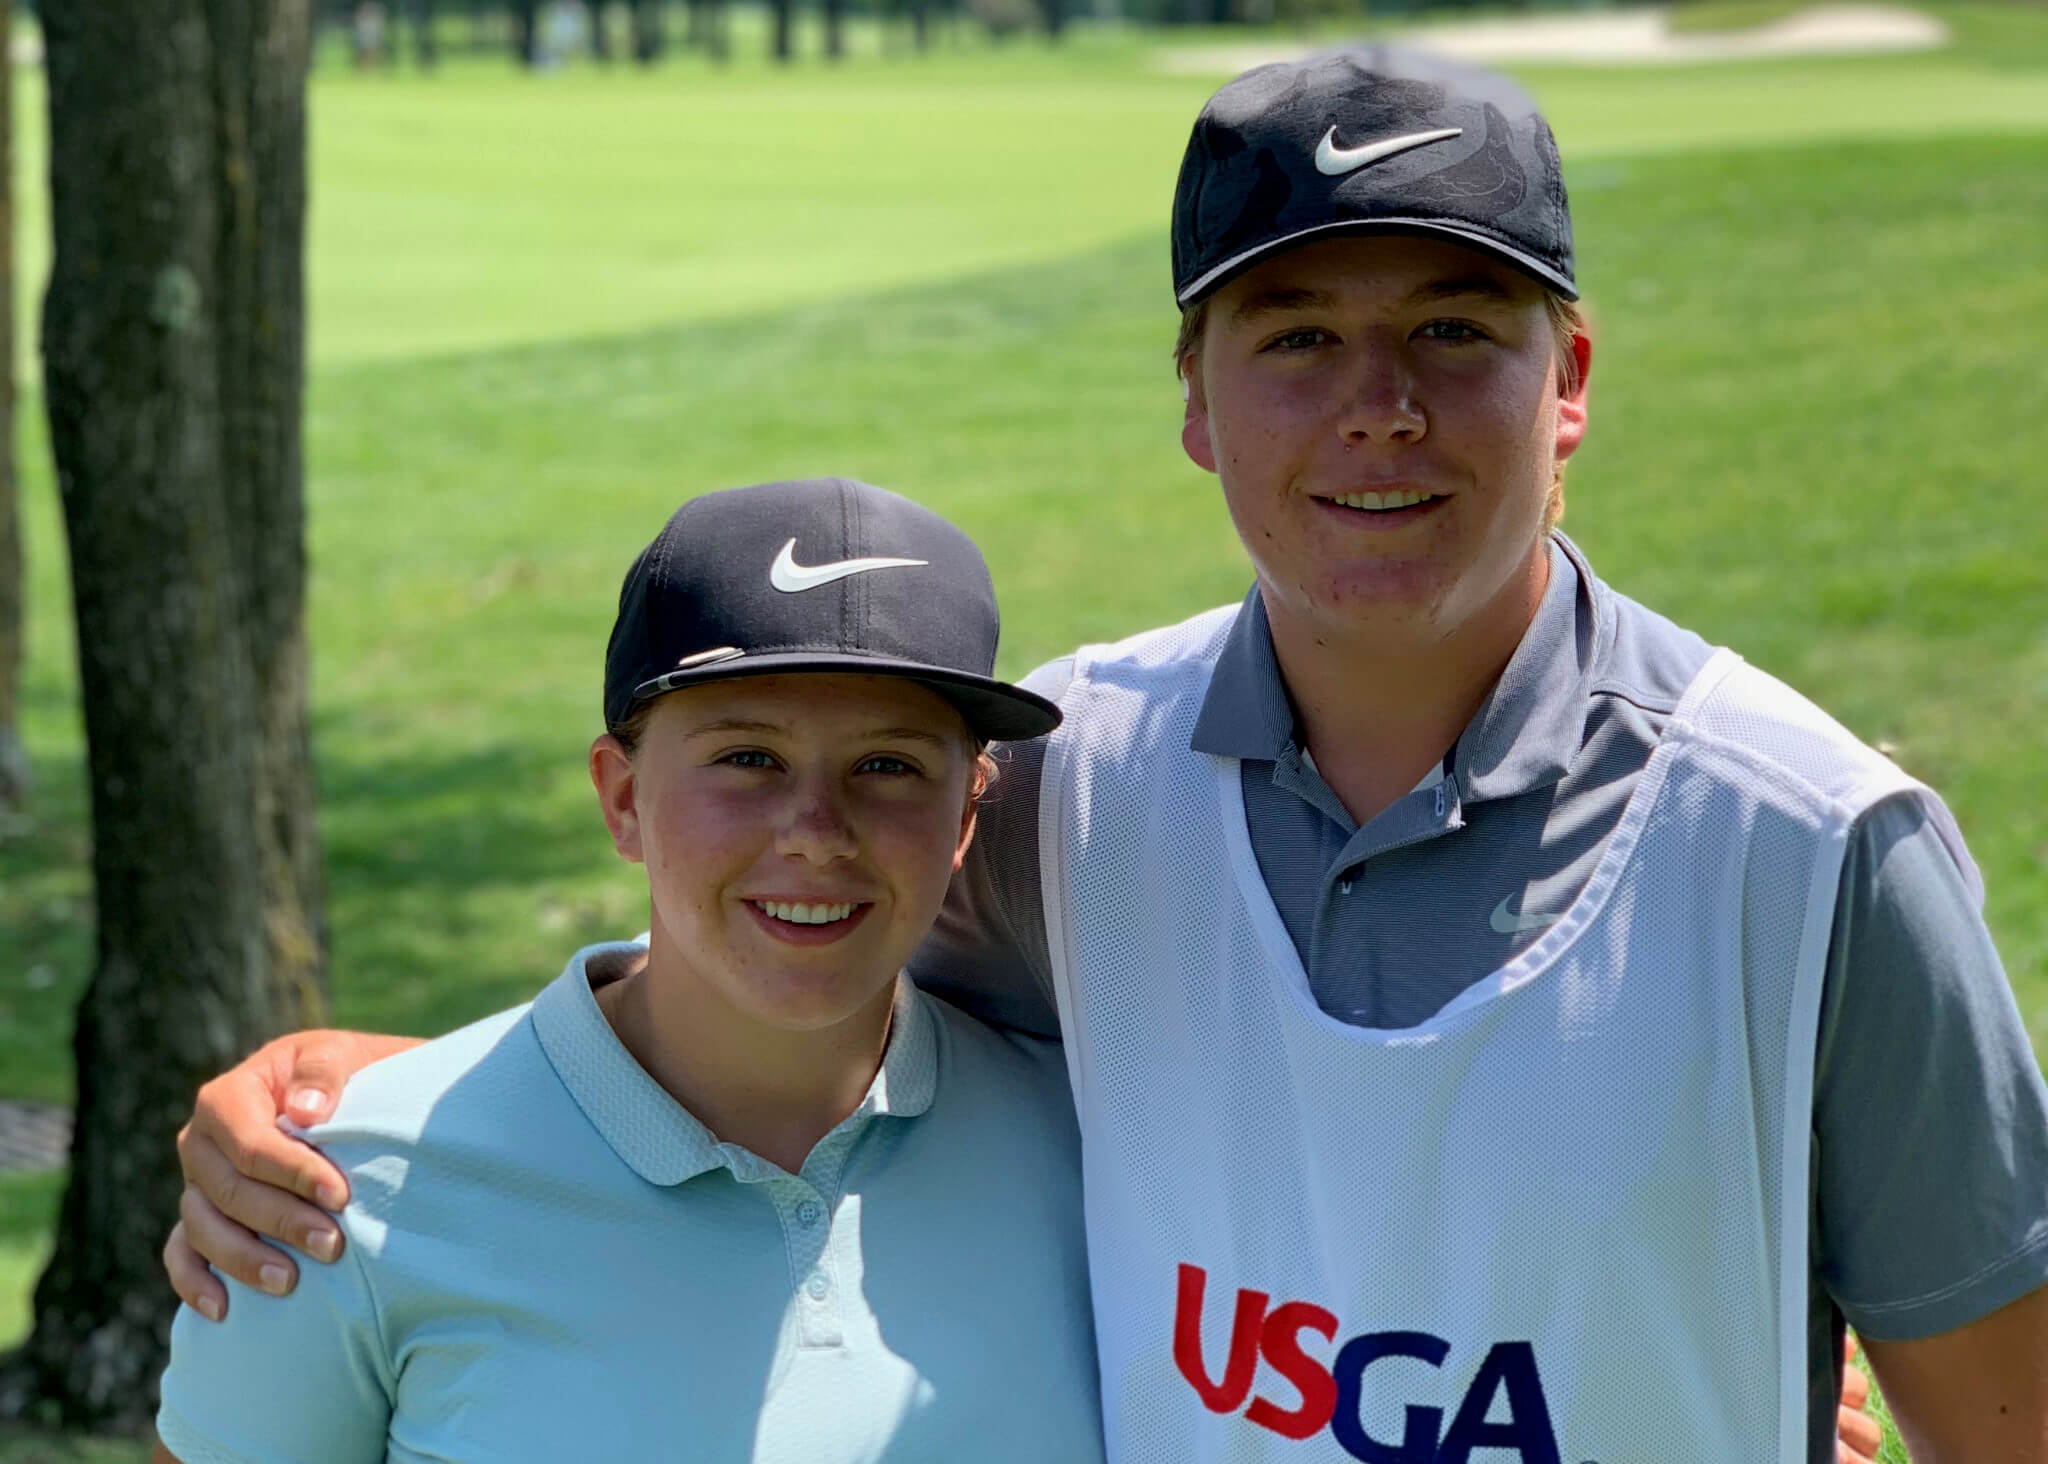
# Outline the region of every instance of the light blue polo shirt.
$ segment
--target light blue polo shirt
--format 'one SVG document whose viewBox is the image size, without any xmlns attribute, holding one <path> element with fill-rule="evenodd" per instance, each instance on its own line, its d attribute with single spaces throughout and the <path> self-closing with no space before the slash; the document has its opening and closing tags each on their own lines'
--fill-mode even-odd
<svg viewBox="0 0 2048 1464">
<path fill-rule="evenodd" d="M 184 1464 L 362 1461 L 748 1461 L 807 1464 L 865 1461 L 1097 1461 L 1103 1456 L 1081 1216 L 1077 1132 L 1057 1047 L 996 1032 L 900 981 L 886 1057 L 860 1108 L 817 1144 L 796 1176 L 711 1134 L 643 1071 L 616 1038 L 591 992 L 643 947 L 617 943 L 581 951 L 535 1001 L 373 1066 L 349 1082 L 333 1120 L 307 1134 L 350 1175 L 346 1255 L 334 1265 L 301 1264 L 298 1293 L 279 1301 L 229 1282 L 232 1314 L 218 1327 L 181 1310 L 162 1387 L 159 1434 Z"/>
</svg>

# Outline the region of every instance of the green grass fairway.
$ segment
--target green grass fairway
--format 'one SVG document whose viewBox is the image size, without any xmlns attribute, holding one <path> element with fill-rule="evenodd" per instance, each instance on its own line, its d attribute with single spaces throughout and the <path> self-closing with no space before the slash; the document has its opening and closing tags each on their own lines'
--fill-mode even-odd
<svg viewBox="0 0 2048 1464">
<path fill-rule="evenodd" d="M 775 476 L 847 471 L 908 491 L 959 520 L 987 548 L 1006 607 L 1005 670 L 1240 595 L 1249 577 L 1211 482 L 1180 457 L 1163 226 L 1181 139 L 1209 83 L 1156 73 L 1144 36 L 1083 34 L 1060 56 L 1035 44 L 772 73 L 759 65 L 527 79 L 472 61 L 430 79 L 324 72 L 315 83 L 314 347 L 309 433 L 315 705 L 338 1019 L 427 1034 L 529 996 L 582 940 L 640 928 L 640 877 L 611 856 L 582 773 L 617 576 L 672 506 L 692 492 Z M 1988 878 L 1990 918 L 2038 1049 L 2048 1043 L 2048 491 L 2048 399 L 2037 344 L 2048 331 L 2048 10 L 1947 8 L 1960 43 L 1932 56 L 1530 75 L 1569 156 L 1584 280 L 1599 329 L 1591 442 L 1571 470 L 1568 526 L 1609 581 L 1792 680 L 1949 796 Z M 34 397 L 22 427 L 33 623 L 25 729 L 41 781 L 34 827 L 0 844 L 0 929 L 19 956 L 0 968 L 0 1097 L 66 1100 L 69 1016 L 92 956 L 81 753 L 59 519 Z M 0 1234 L 0 1338 L 31 1263 L 33 1234 Z M 23 114 L 25 177 L 39 177 L 34 97 Z"/>
</svg>

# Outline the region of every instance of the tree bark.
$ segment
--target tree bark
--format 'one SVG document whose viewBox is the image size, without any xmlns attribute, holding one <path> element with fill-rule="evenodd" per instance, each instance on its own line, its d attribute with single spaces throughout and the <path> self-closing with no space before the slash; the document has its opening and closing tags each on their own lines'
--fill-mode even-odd
<svg viewBox="0 0 2048 1464">
<path fill-rule="evenodd" d="M 14 444 L 15 374 L 13 303 L 13 250 L 11 112 L 11 64 L 0 65 L 0 353 L 0 448 L 0 815 L 20 810 L 29 793 L 29 764 L 19 736 L 19 691 L 24 662 L 25 564 L 17 496 Z M 0 0 L 0 58 L 6 58 L 11 40 L 11 0 Z"/>
<path fill-rule="evenodd" d="M 180 1186 L 172 1142 L 196 1084 L 271 1034 L 317 1019 L 324 1005 L 324 930 L 306 709 L 302 460 L 305 108 L 310 0 L 45 0 L 54 259 L 44 313 L 45 397 L 70 550 L 91 795 L 98 951 L 73 1038 L 79 1106 L 55 1253 L 36 1290 L 34 1331 L 0 1382 L 0 1410 L 75 1425 L 141 1427 L 151 1414 L 173 1306 L 157 1258 Z"/>
<path fill-rule="evenodd" d="M 843 58 L 845 53 L 844 36 L 844 0 L 821 0 L 824 53 L 827 59 L 835 61 Z"/>
<path fill-rule="evenodd" d="M 770 0 L 772 18 L 771 39 L 771 58 L 779 62 L 788 62 L 792 57 L 793 51 L 792 44 L 793 0 Z"/>
</svg>

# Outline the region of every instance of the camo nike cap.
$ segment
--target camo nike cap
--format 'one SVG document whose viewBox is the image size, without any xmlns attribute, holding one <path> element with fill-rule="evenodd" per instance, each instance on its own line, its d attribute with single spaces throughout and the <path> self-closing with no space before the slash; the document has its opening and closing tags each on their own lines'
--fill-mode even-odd
<svg viewBox="0 0 2048 1464">
<path fill-rule="evenodd" d="M 1569 208 L 1556 140 L 1531 98 L 1505 76 L 1411 51 L 1376 47 L 1323 53 L 1303 61 L 1257 67 L 1227 84 L 1210 99 L 1195 123 L 1178 179 L 1171 228 L 1176 303 L 1189 307 L 1272 252 L 1332 234 L 1394 232 L 1439 235 L 1498 256 L 1568 299 L 1577 299 Z"/>
</svg>

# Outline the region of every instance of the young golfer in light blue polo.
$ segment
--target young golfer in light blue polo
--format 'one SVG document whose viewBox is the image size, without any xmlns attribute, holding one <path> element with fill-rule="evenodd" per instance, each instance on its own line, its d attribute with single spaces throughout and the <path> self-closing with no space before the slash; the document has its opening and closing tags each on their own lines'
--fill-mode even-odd
<svg viewBox="0 0 2048 1464">
<path fill-rule="evenodd" d="M 349 1176 L 343 1259 L 303 1270 L 297 1295 L 281 1301 L 237 1288 L 226 1327 L 181 1313 L 163 1386 L 158 1458 L 197 1464 L 519 1461 L 1093 1461 L 1102 1457 L 1073 1117 L 1057 1047 L 995 1032 L 916 990 L 898 973 L 930 927 L 972 835 L 988 740 L 1038 736 L 1059 720 L 1050 702 L 991 679 L 998 623 L 986 567 L 966 536 L 911 502 L 854 482 L 775 484 L 702 497 L 682 507 L 628 573 L 606 663 L 606 732 L 590 750 L 591 775 L 618 852 L 647 867 L 652 925 L 646 940 L 581 950 L 537 999 L 364 1071 L 329 1122 L 307 1133 Z"/>
</svg>

